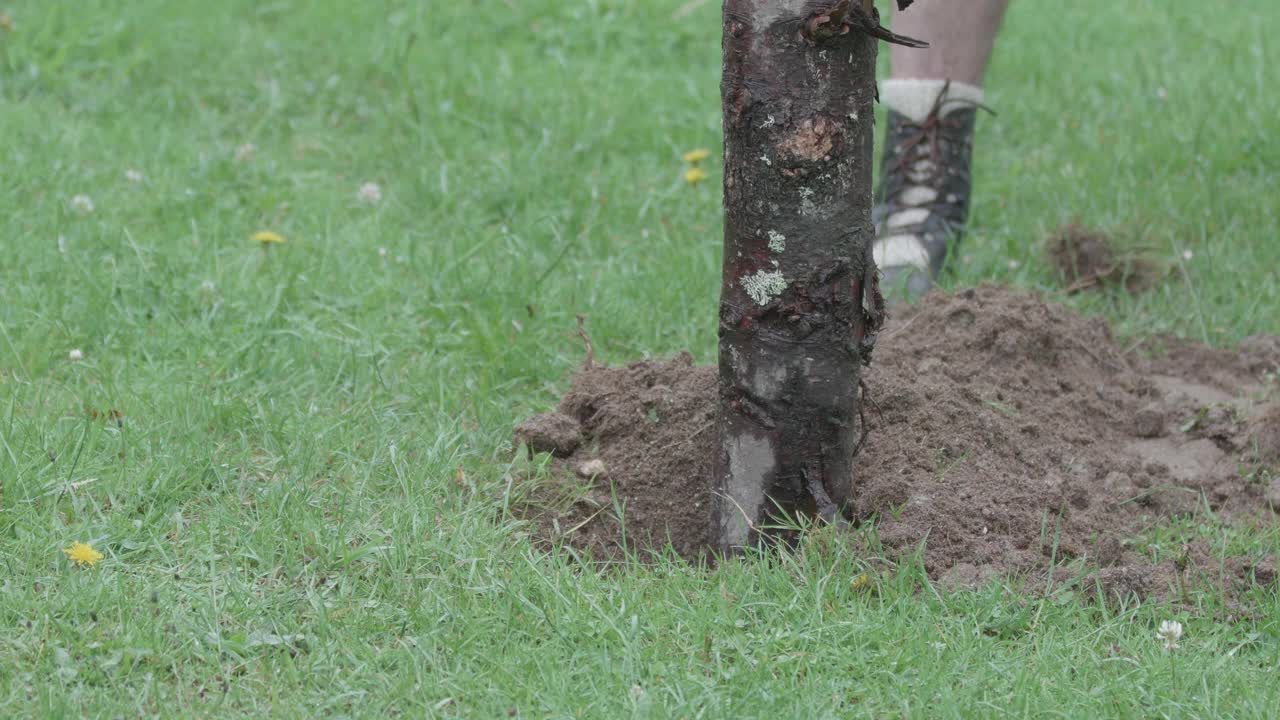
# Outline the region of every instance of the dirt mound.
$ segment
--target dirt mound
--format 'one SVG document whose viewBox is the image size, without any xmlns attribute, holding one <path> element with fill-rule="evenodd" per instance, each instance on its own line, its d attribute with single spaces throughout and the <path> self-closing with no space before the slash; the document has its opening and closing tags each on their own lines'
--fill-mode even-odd
<svg viewBox="0 0 1280 720">
<path fill-rule="evenodd" d="M 1271 338 L 1255 338 L 1234 354 L 1173 340 L 1153 359 L 1122 353 L 1103 320 L 1086 318 L 1029 294 L 986 287 L 949 296 L 936 294 L 895 318 L 877 346 L 876 362 L 868 372 L 870 437 L 862 453 L 855 516 L 872 521 L 889 556 L 906 556 L 925 545 L 924 563 L 931 576 L 949 585 L 969 585 L 1000 574 L 1054 571 L 1070 565 L 1118 592 L 1165 594 L 1210 556 L 1190 548 L 1156 561 L 1135 542 L 1146 528 L 1209 508 L 1218 517 L 1274 524 L 1280 489 L 1276 479 L 1280 402 L 1264 378 L 1280 361 Z M 561 497 L 569 485 L 580 490 L 567 504 L 535 503 L 531 514 L 544 540 L 561 540 L 601 557 L 615 556 L 623 546 L 641 553 L 670 545 L 683 557 L 696 558 L 708 551 L 716 379 L 713 367 L 695 367 L 687 354 L 665 362 L 646 361 L 619 368 L 587 367 L 577 374 L 554 419 L 534 418 L 516 435 L 529 438 L 528 425 L 579 429 L 579 435 L 542 450 L 576 448 L 569 457 L 552 461 Z M 1274 559 L 1237 558 L 1231 572 L 1235 578 L 1274 578 Z"/>
<path fill-rule="evenodd" d="M 716 381 L 714 368 L 694 366 L 692 356 L 684 352 L 670 361 L 635 363 L 623 368 L 586 367 L 575 376 L 571 389 L 560 403 L 560 412 L 533 417 L 516 428 L 517 440 L 549 417 L 567 416 L 577 422 L 582 432 L 575 455 L 557 464 L 565 480 L 572 475 L 575 486 L 585 463 L 600 459 L 604 467 L 589 491 L 564 512 L 542 513 L 539 517 L 544 537 L 556 537 L 558 528 L 574 546 L 593 549 L 597 556 L 614 556 L 624 545 L 640 551 L 662 548 L 669 542 L 679 555 L 693 559 L 709 549 L 713 541 L 708 523 L 712 474 Z M 552 495 L 561 496 L 566 488 L 554 488 Z"/>
</svg>

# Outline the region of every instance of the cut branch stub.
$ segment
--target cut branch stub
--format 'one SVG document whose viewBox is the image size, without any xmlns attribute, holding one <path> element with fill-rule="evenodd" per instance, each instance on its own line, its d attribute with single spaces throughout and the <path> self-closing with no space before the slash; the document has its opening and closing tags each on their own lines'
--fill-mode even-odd
<svg viewBox="0 0 1280 720">
<path fill-rule="evenodd" d="M 873 292 L 871 201 L 875 40 L 860 32 L 844 32 L 848 0 L 726 0 L 724 8 L 724 60 L 722 86 L 725 144 L 725 232 L 720 321 L 719 436 L 715 519 L 721 547 L 729 551 L 788 534 L 768 529 L 785 516 L 812 516 L 835 522 L 846 513 L 853 493 L 853 456 L 862 430 L 858 419 L 860 365 L 878 322 L 863 310 L 863 291 Z"/>
<path fill-rule="evenodd" d="M 889 43 L 915 48 L 926 48 L 930 46 L 927 42 L 894 33 L 881 25 L 879 13 L 872 0 L 862 0 L 862 4 L 851 11 L 849 23 L 854 25 L 863 33 Z M 910 2 L 903 3 L 899 1 L 899 10 L 904 9 Z"/>
</svg>

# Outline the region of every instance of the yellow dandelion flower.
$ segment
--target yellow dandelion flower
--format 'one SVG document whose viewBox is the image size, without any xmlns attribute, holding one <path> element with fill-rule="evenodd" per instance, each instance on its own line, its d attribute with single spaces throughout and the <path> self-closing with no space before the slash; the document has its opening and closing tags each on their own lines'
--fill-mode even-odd
<svg viewBox="0 0 1280 720">
<path fill-rule="evenodd" d="M 76 542 L 71 546 L 62 550 L 70 560 L 80 567 L 86 566 L 93 567 L 104 558 L 104 555 L 96 550 L 89 544 L 80 542 Z"/>
<path fill-rule="evenodd" d="M 279 234 L 268 230 L 264 230 L 254 233 L 250 238 L 264 245 L 285 243 L 286 239 Z"/>
<path fill-rule="evenodd" d="M 701 182 L 707 178 L 707 173 L 702 168 L 696 167 L 688 169 L 685 173 L 685 179 L 688 184 L 693 185 Z"/>
<path fill-rule="evenodd" d="M 683 159 L 686 163 L 695 164 L 702 162 L 710 157 L 710 150 L 701 148 L 687 152 L 683 155 Z"/>
</svg>

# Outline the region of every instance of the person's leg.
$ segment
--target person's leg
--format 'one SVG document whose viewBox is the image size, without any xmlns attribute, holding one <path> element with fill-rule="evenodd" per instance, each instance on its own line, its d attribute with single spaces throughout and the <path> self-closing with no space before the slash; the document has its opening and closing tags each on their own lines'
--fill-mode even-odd
<svg viewBox="0 0 1280 720">
<path fill-rule="evenodd" d="M 897 45 L 891 46 L 890 77 L 897 79 L 945 79 L 980 87 L 1009 0 L 917 0 L 907 11 L 894 11 L 893 32 L 929 42 L 930 46 L 924 49 L 915 49 Z"/>
<path fill-rule="evenodd" d="M 970 191 L 970 163 L 975 115 L 983 100 L 982 82 L 1008 0 L 918 0 L 906 11 L 894 13 L 893 32 L 930 42 L 929 49 L 892 46 L 890 77 L 882 86 L 881 97 L 889 111 L 876 212 L 877 234 L 874 253 L 892 295 L 918 296 L 927 290 L 941 269 L 949 249 L 957 243 L 967 216 Z"/>
</svg>

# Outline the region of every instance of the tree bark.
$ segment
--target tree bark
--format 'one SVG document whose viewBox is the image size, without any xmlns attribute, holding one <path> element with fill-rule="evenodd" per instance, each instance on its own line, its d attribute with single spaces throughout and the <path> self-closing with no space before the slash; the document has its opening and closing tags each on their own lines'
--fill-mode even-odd
<svg viewBox="0 0 1280 720">
<path fill-rule="evenodd" d="M 791 536 L 775 526 L 783 517 L 816 516 L 833 523 L 846 516 L 854 490 L 854 456 L 863 430 L 860 415 L 860 367 L 867 360 L 882 313 L 870 251 L 876 40 L 859 29 L 861 1 L 843 0 L 725 0 L 723 9 L 724 247 L 720 324 L 717 491 L 713 509 L 720 545 L 726 552 Z"/>
</svg>

